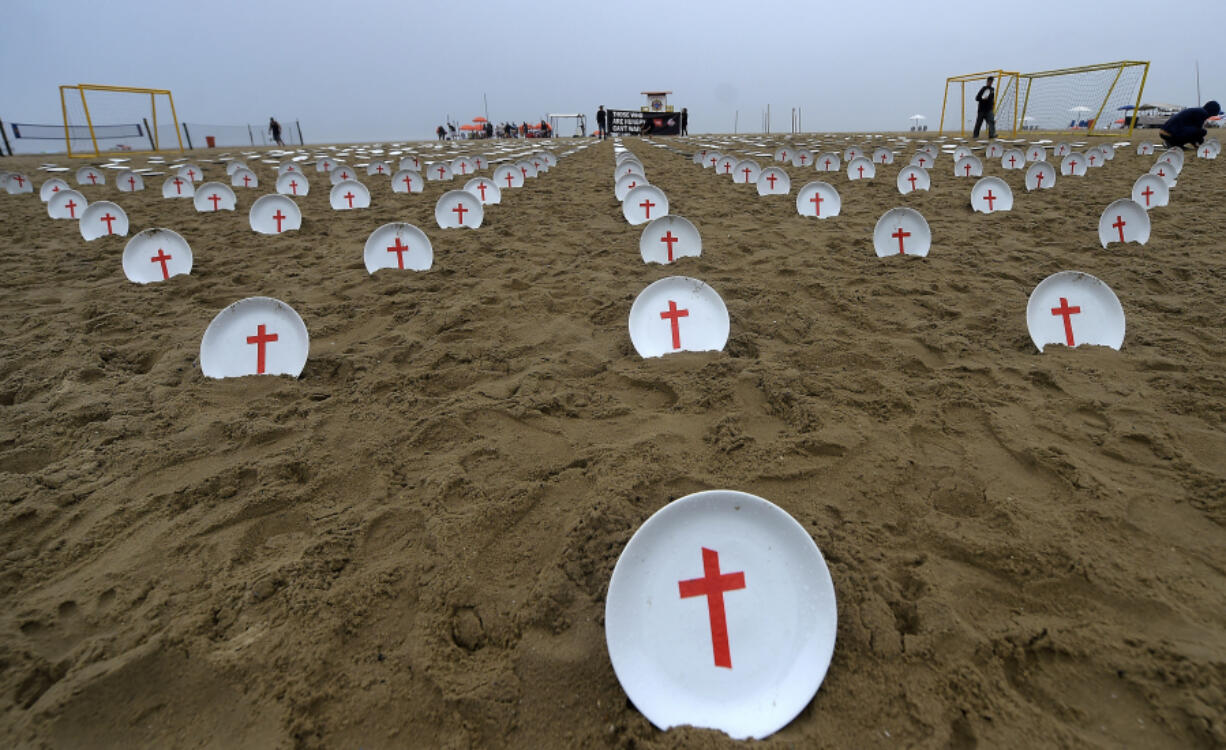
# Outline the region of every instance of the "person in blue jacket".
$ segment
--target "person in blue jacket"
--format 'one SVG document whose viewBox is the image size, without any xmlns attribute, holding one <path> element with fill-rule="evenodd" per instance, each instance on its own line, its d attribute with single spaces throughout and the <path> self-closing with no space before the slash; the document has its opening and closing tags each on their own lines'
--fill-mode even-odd
<svg viewBox="0 0 1226 750">
<path fill-rule="evenodd" d="M 1166 121 L 1160 129 L 1160 136 L 1168 147 L 1186 148 L 1187 145 L 1199 146 L 1208 135 L 1204 125 L 1207 119 L 1221 113 L 1221 106 L 1216 100 L 1210 100 L 1202 107 L 1187 108 L 1179 112 Z"/>
</svg>

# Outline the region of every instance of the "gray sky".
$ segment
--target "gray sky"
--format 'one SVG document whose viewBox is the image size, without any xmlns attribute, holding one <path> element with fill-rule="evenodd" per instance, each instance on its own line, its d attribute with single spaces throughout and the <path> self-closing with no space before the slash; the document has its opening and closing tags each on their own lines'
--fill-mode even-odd
<svg viewBox="0 0 1226 750">
<path fill-rule="evenodd" d="M 731 132 L 736 109 L 740 111 L 740 131 L 760 130 L 764 106 L 771 104 L 774 131 L 787 130 L 791 107 L 802 107 L 804 130 L 905 130 L 909 114 L 924 113 L 935 130 L 946 76 L 995 68 L 1030 71 L 1128 59 L 1152 61 L 1145 99 L 1191 105 L 1196 97 L 1194 62 L 1199 58 L 1202 98 L 1226 98 L 1226 61 L 1223 56 L 1226 1 L 1192 0 L 1178 7 L 1130 0 L 1103 3 L 1039 0 L 1030 3 L 806 2 L 763 0 L 560 2 L 298 0 L 181 2 L 177 0 L 34 0 L 6 3 L 0 58 L 0 117 L 6 122 L 60 123 L 58 84 L 95 83 L 172 89 L 181 122 L 265 124 L 269 116 L 300 121 L 307 142 L 428 139 L 447 113 L 463 123 L 483 112 L 482 94 L 488 95 L 490 120 L 533 120 L 549 112 L 595 112 L 596 106 L 638 108 L 645 88 L 673 90 L 672 104 L 690 108 L 690 132 Z"/>
</svg>

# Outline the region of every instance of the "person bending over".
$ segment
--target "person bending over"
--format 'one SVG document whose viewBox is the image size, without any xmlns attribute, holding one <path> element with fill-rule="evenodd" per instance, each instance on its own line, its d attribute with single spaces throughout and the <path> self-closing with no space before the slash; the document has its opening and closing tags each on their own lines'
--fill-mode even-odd
<svg viewBox="0 0 1226 750">
<path fill-rule="evenodd" d="M 1202 107 L 1187 108 L 1179 112 L 1166 121 L 1162 126 L 1159 133 L 1161 138 L 1168 147 L 1177 147 L 1182 149 L 1189 145 L 1199 146 L 1207 136 L 1207 131 L 1204 126 L 1206 120 L 1221 113 L 1221 106 L 1216 100 L 1210 100 Z"/>
<path fill-rule="evenodd" d="M 284 144 L 281 137 L 282 127 L 273 117 L 270 117 L 269 131 L 276 145 L 284 147 Z"/>
</svg>

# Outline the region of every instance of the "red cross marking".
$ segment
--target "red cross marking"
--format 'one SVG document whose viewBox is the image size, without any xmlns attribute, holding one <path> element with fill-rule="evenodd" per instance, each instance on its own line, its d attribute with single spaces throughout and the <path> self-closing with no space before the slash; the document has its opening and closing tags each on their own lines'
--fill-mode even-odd
<svg viewBox="0 0 1226 750">
<path fill-rule="evenodd" d="M 768 173 L 765 179 L 768 181 L 771 190 L 774 190 L 775 182 L 779 179 L 776 175 L 772 173 Z"/>
<path fill-rule="evenodd" d="M 1165 177 L 1164 171 L 1160 168 L 1157 174 L 1160 177 Z"/>
<path fill-rule="evenodd" d="M 788 152 L 784 151 L 782 153 L 782 160 L 787 160 L 787 153 Z"/>
<path fill-rule="evenodd" d="M 670 228 L 665 235 L 660 238 L 660 242 L 667 244 L 667 258 L 670 263 L 674 260 L 673 248 L 673 244 L 679 241 L 680 238 L 673 236 Z"/>
<path fill-rule="evenodd" d="M 732 668 L 724 598 L 724 592 L 746 588 L 744 572 L 721 573 L 719 567 L 719 556 L 717 551 L 702 547 L 702 553 L 704 574 L 701 578 L 678 581 L 680 598 L 706 596 L 707 602 L 715 667 Z"/>
<path fill-rule="evenodd" d="M 989 211 L 994 211 L 994 201 L 998 199 L 998 197 L 994 196 L 990 188 L 989 188 L 986 195 L 982 198 L 988 202 L 989 207 Z"/>
<path fill-rule="evenodd" d="M 1090 166 L 1093 166 L 1093 164 L 1095 157 L 1091 154 L 1088 158 Z"/>
<path fill-rule="evenodd" d="M 525 179 L 526 181 L 527 177 L 526 167 L 522 166 L 519 168 L 521 169 L 521 173 L 524 179 Z"/>
<path fill-rule="evenodd" d="M 749 176 L 752 170 L 747 167 L 741 170 L 745 176 L 745 183 L 748 184 L 749 180 Z"/>
<path fill-rule="evenodd" d="M 508 188 L 513 187 L 513 177 L 512 173 L 508 172 L 505 175 Z"/>
<path fill-rule="evenodd" d="M 135 179 L 134 177 L 130 177 L 129 176 L 128 181 L 130 187 L 130 191 L 134 191 L 135 189 Z"/>
<path fill-rule="evenodd" d="M 925 160 L 922 156 L 918 159 L 919 165 L 922 168 L 924 166 Z"/>
<path fill-rule="evenodd" d="M 1117 215 L 1117 221 L 1110 226 L 1117 229 L 1119 234 L 1119 242 L 1125 242 L 1123 228 L 1128 223 L 1124 221 L 1120 215 Z"/>
<path fill-rule="evenodd" d="M 964 165 L 965 172 L 965 176 L 970 176 L 972 165 L 968 163 L 968 164 Z"/>
<path fill-rule="evenodd" d="M 1073 160 L 1069 162 L 1070 166 L 1070 171 L 1075 173 L 1075 169 L 1078 163 L 1076 160 Z"/>
<path fill-rule="evenodd" d="M 713 157 L 711 160 L 712 167 L 716 166 L 717 160 L 717 159 Z"/>
<path fill-rule="evenodd" d="M 384 173 L 383 172 L 383 167 L 381 164 L 377 165 L 376 166 L 376 171 L 380 174 Z"/>
<path fill-rule="evenodd" d="M 726 161 L 724 165 L 725 167 L 725 174 L 730 174 L 731 170 L 732 164 L 730 161 Z"/>
<path fill-rule="evenodd" d="M 346 180 L 349 179 L 348 173 L 343 171 L 341 175 L 342 180 Z"/>
<path fill-rule="evenodd" d="M 52 192 L 59 192 L 60 188 L 59 189 L 58 185 L 53 185 L 53 189 Z M 19 180 L 19 185 L 20 187 L 21 183 Z"/>
<path fill-rule="evenodd" d="M 250 179 L 250 175 L 244 175 L 243 177 L 244 187 L 249 187 Z"/>
<path fill-rule="evenodd" d="M 353 208 L 353 200 L 356 196 L 350 191 L 345 194 L 342 197 L 346 199 L 348 203 L 348 208 Z"/>
<path fill-rule="evenodd" d="M 190 170 L 188 171 L 189 179 L 194 180 L 195 173 L 194 170 Z"/>
<path fill-rule="evenodd" d="M 460 162 L 461 173 L 462 175 L 466 175 L 466 171 L 467 163 L 463 161 Z"/>
<path fill-rule="evenodd" d="M 898 239 L 899 247 L 899 254 L 904 254 L 904 238 L 911 236 L 911 232 L 905 232 L 901 226 L 895 232 L 889 236 Z"/>
<path fill-rule="evenodd" d="M 158 254 L 151 257 L 151 262 L 160 263 L 163 276 L 163 280 L 167 280 L 169 277 L 167 262 L 174 256 L 167 255 L 163 249 L 159 248 Z"/>
<path fill-rule="evenodd" d="M 297 184 L 296 180 L 291 180 L 289 184 L 291 188 L 293 194 L 296 195 L 296 188 Z"/>
<path fill-rule="evenodd" d="M 1071 321 L 1071 315 L 1075 314 L 1079 314 L 1081 310 L 1080 306 L 1070 307 L 1066 298 L 1060 297 L 1060 306 L 1055 308 L 1051 308 L 1051 314 L 1054 316 L 1062 316 L 1063 318 L 1067 346 L 1074 347 L 1075 345 Z"/>
<path fill-rule="evenodd" d="M 1207 148 L 1206 148 L 1203 153 L 1204 156 L 1207 157 L 1210 155 L 1211 149 Z"/>
<path fill-rule="evenodd" d="M 266 344 L 269 342 L 274 342 L 278 340 L 278 334 L 267 334 L 265 324 L 259 324 L 257 335 L 246 337 L 246 344 L 257 344 L 257 374 L 261 374 L 265 373 L 266 367 Z"/>
<path fill-rule="evenodd" d="M 864 178 L 863 177 L 864 168 L 862 165 L 857 168 L 858 170 L 860 180 Z"/>
<path fill-rule="evenodd" d="M 651 202 L 649 198 L 645 198 L 644 202 L 637 205 L 645 209 L 645 218 L 650 219 L 650 212 L 651 208 L 657 205 Z"/>
<path fill-rule="evenodd" d="M 411 177 L 406 175 L 402 180 L 406 185 L 406 191 L 411 191 L 412 182 Z"/>
<path fill-rule="evenodd" d="M 815 205 L 815 216 L 820 216 L 820 205 L 823 200 L 821 196 L 820 191 L 815 190 L 813 197 L 808 200 Z"/>
<path fill-rule="evenodd" d="M 478 182 L 476 188 L 480 193 L 481 199 L 483 203 L 486 197 L 485 195 L 487 188 L 484 182 Z"/>
<path fill-rule="evenodd" d="M 915 173 L 910 173 L 906 179 L 911 183 L 911 190 L 913 193 L 916 189 L 917 178 Z"/>
<path fill-rule="evenodd" d="M 395 244 L 387 248 L 387 252 L 393 252 L 397 254 L 397 260 L 399 269 L 403 270 L 404 266 L 403 257 L 404 253 L 410 249 L 409 246 L 403 244 L 400 237 L 396 237 Z"/>
<path fill-rule="evenodd" d="M 288 217 L 283 214 L 279 208 L 272 218 L 277 222 L 277 231 L 279 234 L 282 230 L 282 222 Z"/>
<path fill-rule="evenodd" d="M 1141 194 L 1145 196 L 1146 204 L 1147 207 L 1150 206 L 1150 197 L 1153 193 L 1152 189 L 1146 184 L 1145 190 Z"/>
<path fill-rule="evenodd" d="M 70 199 L 64 206 L 70 211 L 70 217 L 75 219 L 75 208 L 77 205 L 74 201 Z"/>
<path fill-rule="evenodd" d="M 97 174 L 91 172 L 86 174 L 91 183 L 91 185 L 96 184 Z"/>
<path fill-rule="evenodd" d="M 24 183 L 25 179 L 23 176 L 18 174 L 19 175 L 14 175 L 13 179 L 18 182 L 20 188 L 24 187 Z"/>
<path fill-rule="evenodd" d="M 632 181 L 628 187 L 628 189 L 632 189 L 637 186 L 637 181 Z"/>
<path fill-rule="evenodd" d="M 218 194 L 214 193 L 206 199 L 213 202 L 213 210 L 216 211 L 218 210 L 219 202 L 221 199 Z"/>
<path fill-rule="evenodd" d="M 458 214 L 458 223 L 463 226 L 463 219 L 464 213 L 471 211 L 471 210 L 464 207 L 462 202 L 459 202 L 451 211 Z"/>
<path fill-rule="evenodd" d="M 887 158 L 887 154 L 882 153 L 881 158 L 881 163 L 885 165 Z"/>
<path fill-rule="evenodd" d="M 109 212 L 100 217 L 100 221 L 107 224 L 107 234 L 109 235 L 113 234 L 112 223 L 117 217 L 112 216 Z"/>
<path fill-rule="evenodd" d="M 323 164 L 323 168 L 326 170 L 330 169 L 329 162 L 324 160 Z"/>
<path fill-rule="evenodd" d="M 681 348 L 679 325 L 679 319 L 683 317 L 688 317 L 689 313 L 688 309 L 678 309 L 676 305 L 675 301 L 669 300 L 669 309 L 660 313 L 661 319 L 670 321 L 672 340 L 672 348 L 676 350 Z"/>
<path fill-rule="evenodd" d="M 1036 179 L 1036 185 L 1041 188 L 1042 184 L 1045 174 L 1044 170 L 1041 169 L 1036 171 L 1035 177 Z"/>
<path fill-rule="evenodd" d="M 176 188 L 176 193 L 181 195 L 181 186 L 182 182 L 181 178 L 177 177 L 174 180 L 174 184 Z"/>
<path fill-rule="evenodd" d="M 799 155 L 799 159 L 802 166 L 805 164 L 806 159 L 806 155 L 802 153 L 802 154 Z"/>
</svg>

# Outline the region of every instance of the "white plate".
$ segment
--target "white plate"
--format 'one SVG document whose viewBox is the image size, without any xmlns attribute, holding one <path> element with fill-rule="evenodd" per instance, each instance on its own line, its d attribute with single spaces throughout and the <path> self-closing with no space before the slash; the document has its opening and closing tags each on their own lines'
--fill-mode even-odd
<svg viewBox="0 0 1226 750">
<path fill-rule="evenodd" d="M 480 227 L 483 221 L 483 205 L 478 197 L 464 190 L 451 190 L 444 193 L 436 203 L 435 218 L 440 228 L 462 228 L 475 229 Z"/>
<path fill-rule="evenodd" d="M 929 253 L 931 245 L 931 231 L 925 219 L 918 211 L 908 208 L 894 208 L 884 213 L 875 226 L 873 239 L 876 253 L 879 257 L 903 254 L 925 256 Z"/>
<path fill-rule="evenodd" d="M 285 303 L 270 297 L 252 297 L 235 302 L 221 311 L 211 322 L 202 337 L 200 355 L 201 368 L 204 375 L 213 378 L 237 377 L 256 374 L 278 375 L 286 374 L 298 377 L 305 365 L 309 350 L 309 336 L 301 317 Z M 264 355 L 261 363 L 261 349 Z"/>
<path fill-rule="evenodd" d="M 728 338 L 730 325 L 727 309 L 722 299 L 715 290 L 700 280 L 682 276 L 661 279 L 649 285 L 637 296 L 630 310 L 628 325 L 632 343 L 641 357 L 648 358 L 683 351 L 701 351 L 722 350 Z"/>
<path fill-rule="evenodd" d="M 638 225 L 669 214 L 668 200 L 663 191 L 653 185 L 640 185 L 627 192 L 622 204 L 623 215 L 631 225 Z"/>
<path fill-rule="evenodd" d="M 1113 243 L 1136 242 L 1143 245 L 1147 243 L 1150 236 L 1151 224 L 1147 210 L 1128 197 L 1111 202 L 1100 217 L 1098 229 L 1101 244 L 1104 248 Z"/>
<path fill-rule="evenodd" d="M 812 700 L 829 667 L 836 637 L 837 609 L 833 583 L 821 553 L 807 532 L 781 508 L 751 494 L 715 489 L 686 496 L 660 509 L 637 530 L 619 557 L 609 583 L 605 613 L 606 642 L 615 674 L 634 705 L 658 728 L 688 725 L 718 729 L 737 739 L 766 737 L 789 723 Z M 697 579 L 712 578 L 718 565 L 723 595 L 696 594 Z M 722 601 L 725 638 L 719 638 L 718 611 Z"/>
<path fill-rule="evenodd" d="M 295 202 L 286 196 L 278 194 L 268 194 L 260 197 L 253 203 L 249 211 L 249 225 L 254 231 L 264 234 L 278 234 L 288 231 L 301 229 L 301 211 Z"/>
<path fill-rule="evenodd" d="M 1122 346 L 1125 333 L 1125 318 L 1122 306 L 1113 291 L 1102 281 L 1088 274 L 1076 271 L 1062 271 L 1048 277 L 1038 284 L 1029 297 L 1026 313 L 1028 329 L 1032 340 L 1041 353 L 1049 343 L 1075 347 L 1084 344 L 1108 346 L 1117 350 Z"/>
<path fill-rule="evenodd" d="M 653 220 L 647 224 L 640 238 L 640 253 L 644 263 L 654 263 L 669 264 L 682 257 L 699 257 L 701 253 L 701 238 L 695 226 L 683 217 L 670 215 Z"/>
<path fill-rule="evenodd" d="M 132 282 L 143 284 L 163 281 L 174 275 L 190 274 L 193 263 L 193 255 L 187 242 L 177 232 L 162 228 L 145 229 L 132 236 L 125 247 L 122 259 L 122 265 L 126 277 Z"/>
<path fill-rule="evenodd" d="M 364 245 L 364 262 L 369 274 L 386 268 L 393 269 L 423 271 L 430 269 L 433 257 L 432 246 L 427 236 L 416 226 L 401 221 L 383 225 L 374 231 Z"/>
</svg>

